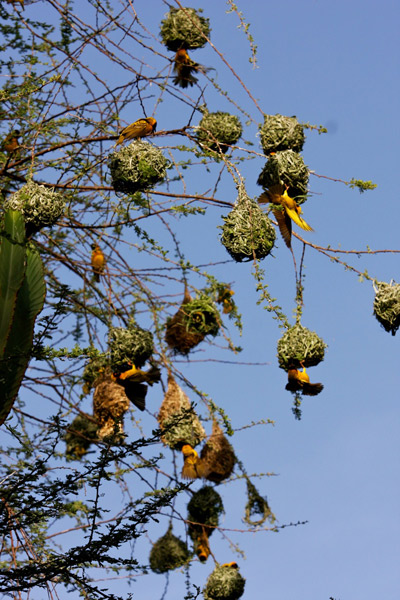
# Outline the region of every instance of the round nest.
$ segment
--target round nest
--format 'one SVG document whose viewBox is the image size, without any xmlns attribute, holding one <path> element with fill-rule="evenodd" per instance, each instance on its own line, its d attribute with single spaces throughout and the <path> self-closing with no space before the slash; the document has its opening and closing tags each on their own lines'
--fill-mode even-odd
<svg viewBox="0 0 400 600">
<path fill-rule="evenodd" d="M 246 504 L 244 521 L 252 526 L 258 526 L 264 523 L 268 519 L 272 524 L 276 519 L 269 506 L 267 499 L 261 496 L 257 489 L 251 481 L 247 478 L 246 482 L 247 486 L 247 492 L 248 500 Z M 257 519 L 253 519 L 256 514 L 259 518 Z"/>
<path fill-rule="evenodd" d="M 112 184 L 115 191 L 131 194 L 140 190 L 142 191 L 154 187 L 154 185 L 164 180 L 166 175 L 167 160 L 164 156 L 159 148 L 148 143 L 138 139 L 133 141 L 130 145 L 124 147 L 120 150 L 110 155 L 109 164 L 112 180 Z"/>
<path fill-rule="evenodd" d="M 264 123 L 260 128 L 260 137 L 261 145 L 265 154 L 268 155 L 272 152 L 276 152 L 290 149 L 296 152 L 300 152 L 303 147 L 305 139 L 304 131 L 302 125 L 297 121 L 296 117 L 288 117 L 278 114 L 274 115 L 264 115 Z"/>
<path fill-rule="evenodd" d="M 140 327 L 134 323 L 130 323 L 127 328 L 117 327 L 111 327 L 109 331 L 109 344 L 111 359 L 111 365 L 113 372 L 121 373 L 127 370 L 133 365 L 138 368 L 142 367 L 152 354 L 154 349 L 153 336 L 151 332 Z"/>
<path fill-rule="evenodd" d="M 249 261 L 255 258 L 260 259 L 264 258 L 269 255 L 275 243 L 276 235 L 275 230 L 270 220 L 267 216 L 261 209 L 256 201 L 249 198 L 243 188 L 239 188 L 239 193 L 236 205 L 227 216 L 222 218 L 225 222 L 221 228 L 222 230 L 221 241 L 230 255 L 236 262 Z"/>
<path fill-rule="evenodd" d="M 298 204 L 302 203 L 306 200 L 306 196 L 309 177 L 309 171 L 303 160 L 302 156 L 292 150 L 287 150 L 271 155 L 269 158 L 258 178 L 257 183 L 267 190 L 275 185 L 281 185 L 288 186 L 287 192 L 290 197 L 295 198 Z"/>
<path fill-rule="evenodd" d="M 311 367 L 316 365 L 324 359 L 325 349 L 327 346 L 321 338 L 314 332 L 306 328 L 299 324 L 297 324 L 287 330 L 279 341 L 277 346 L 279 367 L 287 371 L 291 368 Z"/>
<path fill-rule="evenodd" d="M 24 215 L 27 238 L 44 227 L 53 225 L 64 212 L 66 203 L 64 196 L 45 186 L 37 184 L 30 180 L 16 192 L 7 198 L 3 205 L 4 210 L 10 209 L 19 211 Z"/>
<path fill-rule="evenodd" d="M 203 447 L 200 455 L 199 468 L 201 477 L 215 483 L 219 483 L 231 476 L 236 461 L 236 457 L 232 446 L 222 431 L 218 423 L 214 419 L 213 423 L 212 434 Z"/>
<path fill-rule="evenodd" d="M 206 151 L 219 151 L 226 153 L 230 145 L 234 145 L 238 141 L 242 134 L 242 126 L 238 117 L 225 112 L 218 111 L 213 113 L 206 113 L 201 120 L 197 132 L 197 139 L 202 147 Z"/>
<path fill-rule="evenodd" d="M 91 359 L 85 366 L 82 377 L 83 383 L 83 392 L 85 395 L 90 393 L 90 391 L 94 386 L 96 379 L 106 370 L 109 365 L 109 359 L 105 355 L 101 355 Z"/>
<path fill-rule="evenodd" d="M 180 567 L 187 563 L 190 557 L 190 553 L 186 543 L 179 538 L 172 534 L 172 528 L 170 527 L 165 535 L 158 539 L 153 546 L 151 550 L 149 559 L 150 567 L 153 572 L 161 574 Z"/>
<path fill-rule="evenodd" d="M 183 445 L 187 444 L 194 447 L 200 443 L 206 436 L 205 432 L 196 413 L 191 405 L 188 397 L 183 391 L 170 374 L 168 380 L 168 387 L 159 411 L 158 417 L 158 421 L 163 434 L 161 438 L 162 442 L 171 448 L 180 450 Z"/>
<path fill-rule="evenodd" d="M 239 572 L 238 569 L 230 565 L 224 566 L 217 566 L 208 578 L 205 586 L 203 590 L 204 600 L 238 600 L 243 594 L 245 586 L 245 580 Z"/>
<path fill-rule="evenodd" d="M 163 42 L 169 50 L 176 51 L 182 48 L 189 49 L 193 49 L 200 48 L 206 45 L 207 41 L 204 36 L 210 37 L 210 31 L 209 19 L 201 16 L 202 9 L 197 9 L 185 7 L 181 9 L 171 8 L 165 19 L 161 21 L 160 33 Z"/>
<path fill-rule="evenodd" d="M 204 293 L 200 293 L 195 299 L 192 299 L 186 290 L 183 302 L 177 313 L 172 317 L 167 320 L 165 339 L 169 347 L 176 353 L 187 355 L 191 349 L 198 345 L 208 335 L 216 336 L 220 328 L 220 315 L 212 299 Z"/>
<path fill-rule="evenodd" d="M 97 424 L 88 415 L 82 414 L 78 414 L 67 429 L 64 438 L 66 445 L 66 455 L 67 459 L 79 459 L 86 454 L 93 440 L 97 439 Z"/>
<path fill-rule="evenodd" d="M 214 530 L 219 524 L 219 517 L 224 511 L 222 499 L 220 495 L 211 486 L 204 486 L 196 492 L 193 495 L 187 506 L 188 514 L 188 520 L 206 526 L 207 535 L 211 536 Z M 189 533 L 192 538 L 198 536 L 198 530 L 201 529 L 201 525 L 189 525 Z"/>
<path fill-rule="evenodd" d="M 400 284 L 396 284 L 393 280 L 389 283 L 383 282 L 376 282 L 376 293 L 373 305 L 373 313 L 378 321 L 387 332 L 391 332 L 394 337 L 400 325 Z"/>
</svg>

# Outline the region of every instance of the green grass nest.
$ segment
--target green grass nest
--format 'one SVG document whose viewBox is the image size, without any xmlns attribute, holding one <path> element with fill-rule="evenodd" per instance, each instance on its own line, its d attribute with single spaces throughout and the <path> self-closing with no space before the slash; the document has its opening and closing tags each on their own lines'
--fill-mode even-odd
<svg viewBox="0 0 400 600">
<path fill-rule="evenodd" d="M 306 200 L 306 196 L 309 177 L 309 171 L 301 155 L 291 150 L 285 150 L 272 155 L 269 158 L 258 178 L 257 183 L 266 190 L 275 185 L 281 185 L 288 186 L 288 195 L 293 198 L 297 198 L 297 203 L 300 204 Z"/>
<path fill-rule="evenodd" d="M 206 45 L 207 41 L 204 36 L 210 37 L 210 31 L 209 19 L 201 16 L 202 10 L 186 7 L 182 9 L 171 8 L 165 19 L 161 21 L 160 33 L 163 42 L 169 50 L 176 51 L 182 48 L 191 49 L 201 48 Z"/>
<path fill-rule="evenodd" d="M 109 166 L 112 180 L 112 184 L 115 191 L 132 194 L 138 191 L 143 191 L 151 188 L 158 183 L 163 181 L 166 176 L 166 170 L 168 162 L 159 148 L 151 144 L 138 139 L 111 155 L 109 159 Z"/>
<path fill-rule="evenodd" d="M 249 261 L 253 260 L 254 258 L 261 259 L 269 255 L 274 245 L 276 237 L 276 232 L 270 220 L 267 216 L 261 209 L 256 201 L 249 198 L 243 189 L 239 189 L 239 195 L 236 204 L 229 214 L 222 219 L 226 222 L 221 228 L 222 230 L 221 241 L 230 255 L 236 262 Z"/>
<path fill-rule="evenodd" d="M 304 130 L 301 124 L 297 121 L 296 117 L 288 117 L 278 114 L 274 115 L 264 115 L 264 124 L 260 126 L 260 137 L 261 145 L 265 154 L 268 155 L 272 152 L 276 152 L 290 149 L 296 152 L 300 152 L 303 147 L 305 139 Z"/>
<path fill-rule="evenodd" d="M 243 594 L 245 586 L 245 580 L 240 573 L 237 568 L 229 566 L 217 566 L 208 578 L 205 586 L 203 590 L 204 600 L 238 600 Z"/>
<path fill-rule="evenodd" d="M 96 423 L 87 416 L 83 414 L 78 414 L 67 429 L 64 438 L 66 445 L 66 456 L 68 460 L 75 459 L 79 460 L 84 454 L 86 454 L 93 440 L 97 439 L 97 431 L 98 427 Z"/>
<path fill-rule="evenodd" d="M 63 195 L 46 186 L 37 184 L 30 180 L 16 192 L 7 198 L 3 205 L 5 211 L 9 209 L 20 211 L 24 216 L 26 228 L 26 232 L 28 237 L 46 226 L 51 226 L 58 220 L 65 210 L 66 201 Z"/>
<path fill-rule="evenodd" d="M 373 305 L 373 313 L 378 321 L 387 332 L 391 332 L 394 337 L 400 325 L 400 284 L 396 284 L 393 280 L 389 283 L 383 282 L 376 282 L 376 293 Z"/>
<path fill-rule="evenodd" d="M 172 528 L 170 527 L 165 535 L 158 539 L 153 546 L 151 550 L 149 559 L 150 567 L 153 572 L 161 574 L 180 567 L 186 564 L 191 556 L 186 543 L 179 538 L 172 534 Z"/>
<path fill-rule="evenodd" d="M 111 327 L 109 331 L 109 344 L 111 359 L 111 367 L 114 372 L 122 372 L 128 369 L 133 364 L 140 369 L 150 357 L 154 349 L 153 336 L 151 332 L 140 327 L 134 323 L 130 323 L 127 328 L 117 327 Z"/>
<path fill-rule="evenodd" d="M 188 520 L 208 526 L 211 526 L 211 529 L 207 529 L 208 536 L 211 536 L 214 530 L 219 524 L 219 517 L 224 512 L 224 508 L 221 496 L 217 493 L 213 487 L 209 486 L 204 486 L 196 492 L 193 495 L 187 506 L 188 514 Z M 192 537 L 197 534 L 198 526 L 189 525 L 189 532 Z"/>
<path fill-rule="evenodd" d="M 241 123 L 238 117 L 225 112 L 218 111 L 213 113 L 206 113 L 201 120 L 197 132 L 197 139 L 205 151 L 220 151 L 224 153 L 228 150 L 229 146 L 235 144 L 241 136 L 243 131 Z"/>
<path fill-rule="evenodd" d="M 189 404 L 189 407 L 183 407 L 170 416 L 163 419 L 160 425 L 163 432 L 162 437 L 162 441 L 172 449 L 180 449 L 183 445 L 188 444 L 194 448 L 205 438 L 205 431 L 194 409 Z"/>
<path fill-rule="evenodd" d="M 301 366 L 308 367 L 315 366 L 324 359 L 325 349 L 327 346 L 321 338 L 314 332 L 306 328 L 299 324 L 297 324 L 287 330 L 279 341 L 277 346 L 279 367 L 287 371 L 291 367 L 299 369 Z"/>
</svg>

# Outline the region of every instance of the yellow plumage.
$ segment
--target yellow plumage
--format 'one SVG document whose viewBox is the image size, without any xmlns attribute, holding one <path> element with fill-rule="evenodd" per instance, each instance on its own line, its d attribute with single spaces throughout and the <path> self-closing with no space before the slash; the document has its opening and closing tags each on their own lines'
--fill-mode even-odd
<svg viewBox="0 0 400 600">
<path fill-rule="evenodd" d="M 150 117 L 151 118 L 143 118 L 139 119 L 122 130 L 120 134 L 119 138 L 115 145 L 116 146 L 123 143 L 125 140 L 134 139 L 145 137 L 151 135 L 156 129 L 157 122 L 154 118 Z"/>
</svg>

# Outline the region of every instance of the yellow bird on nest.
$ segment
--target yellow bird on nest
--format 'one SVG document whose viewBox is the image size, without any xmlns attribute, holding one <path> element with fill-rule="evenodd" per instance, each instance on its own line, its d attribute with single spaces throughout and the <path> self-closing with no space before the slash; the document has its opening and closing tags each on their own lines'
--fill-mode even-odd
<svg viewBox="0 0 400 600">
<path fill-rule="evenodd" d="M 301 391 L 302 395 L 314 396 L 319 394 L 323 389 L 323 384 L 319 383 L 310 383 L 310 378 L 304 366 L 302 371 L 297 370 L 299 369 L 293 368 L 289 368 L 288 375 L 288 382 L 285 388 L 289 391 L 294 392 Z"/>
<path fill-rule="evenodd" d="M 155 132 L 157 124 L 156 119 L 150 117 L 148 118 L 142 118 L 129 125 L 120 132 L 119 138 L 115 145 L 116 146 L 123 143 L 125 140 L 134 139 L 145 137 L 150 135 Z"/>
</svg>

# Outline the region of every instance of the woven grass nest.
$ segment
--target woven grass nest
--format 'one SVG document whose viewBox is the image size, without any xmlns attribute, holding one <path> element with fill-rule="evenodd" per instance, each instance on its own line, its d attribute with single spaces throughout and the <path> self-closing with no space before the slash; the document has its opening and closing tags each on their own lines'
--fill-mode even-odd
<svg viewBox="0 0 400 600">
<path fill-rule="evenodd" d="M 113 187 L 116 192 L 121 192 L 129 194 L 149 189 L 165 179 L 166 175 L 167 160 L 160 149 L 147 142 L 137 139 L 127 146 L 112 154 L 109 159 L 109 166 L 111 174 Z"/>
<path fill-rule="evenodd" d="M 240 573 L 235 562 L 225 565 L 217 566 L 208 578 L 205 586 L 203 590 L 203 595 L 205 600 L 238 600 L 243 594 L 245 586 L 245 580 Z"/>
<path fill-rule="evenodd" d="M 206 526 L 208 536 L 211 536 L 214 530 L 219 524 L 220 515 L 223 514 L 224 510 L 222 499 L 220 495 L 216 492 L 214 488 L 210 486 L 204 486 L 196 492 L 193 495 L 187 506 L 188 514 L 188 520 Z M 197 525 L 190 525 L 190 527 L 196 529 Z"/>
<path fill-rule="evenodd" d="M 389 283 L 383 282 L 377 282 L 374 286 L 376 293 L 373 305 L 373 313 L 386 332 L 391 332 L 394 337 L 400 325 L 400 284 L 396 284 L 393 280 Z"/>
<path fill-rule="evenodd" d="M 204 36 L 210 37 L 210 31 L 209 19 L 201 16 L 202 10 L 186 7 L 181 9 L 171 8 L 169 12 L 161 22 L 160 34 L 163 42 L 169 50 L 176 51 L 182 48 L 189 49 L 194 49 L 203 47 L 207 42 Z"/>
<path fill-rule="evenodd" d="M 111 370 L 107 370 L 100 375 L 95 383 L 95 388 L 93 396 L 93 414 L 99 426 L 97 433 L 99 439 L 112 438 L 117 442 L 121 440 L 124 432 L 123 423 L 123 418 L 130 405 L 130 400 L 126 395 L 123 387 L 115 382 L 110 371 Z"/>
<path fill-rule="evenodd" d="M 121 373 L 129 369 L 131 365 L 135 365 L 137 368 L 141 368 L 150 357 L 154 349 L 153 336 L 151 332 L 140 327 L 132 321 L 127 328 L 117 327 L 111 327 L 109 331 L 109 345 L 111 360 L 111 367 L 114 372 Z"/>
<path fill-rule="evenodd" d="M 268 155 L 272 152 L 284 151 L 289 149 L 295 152 L 300 152 L 304 144 L 305 138 L 303 126 L 297 121 L 296 117 L 288 117 L 277 114 L 275 115 L 264 115 L 264 124 L 260 126 L 260 137 L 261 145 L 265 154 Z"/>
<path fill-rule="evenodd" d="M 291 368 L 311 367 L 316 365 L 324 359 L 325 349 L 327 346 L 321 338 L 314 332 L 299 324 L 297 324 L 287 330 L 278 342 L 277 348 L 279 367 L 287 371 Z"/>
<path fill-rule="evenodd" d="M 232 446 L 221 429 L 218 423 L 214 419 L 212 430 L 212 434 L 203 447 L 201 451 L 199 465 L 201 477 L 218 484 L 231 476 L 236 461 L 236 457 Z"/>
<path fill-rule="evenodd" d="M 276 185 L 288 186 L 287 192 L 290 197 L 295 198 L 297 203 L 300 204 L 306 200 L 307 189 L 309 177 L 309 171 L 301 155 L 291 150 L 286 150 L 270 155 L 270 156 L 258 178 L 257 183 L 265 189 L 269 189 Z"/>
<path fill-rule="evenodd" d="M 26 232 L 27 238 L 39 231 L 44 227 L 53 225 L 65 211 L 66 202 L 64 196 L 45 186 L 37 184 L 31 180 L 6 199 L 3 205 L 5 211 L 9 209 L 20 211 L 23 215 L 25 220 Z"/>
<path fill-rule="evenodd" d="M 276 232 L 270 220 L 267 216 L 261 209 L 256 201 L 249 198 L 242 186 L 238 190 L 238 196 L 236 204 L 229 214 L 222 219 L 226 222 L 221 228 L 222 230 L 221 241 L 232 258 L 237 262 L 250 261 L 255 258 L 260 259 L 264 258 L 269 255 L 274 245 L 276 237 Z"/>
<path fill-rule="evenodd" d="M 172 527 L 170 526 L 166 534 L 157 540 L 154 544 L 151 550 L 149 559 L 150 567 L 153 572 L 161 574 L 180 567 L 186 564 L 190 557 L 190 553 L 186 543 L 172 533 Z"/>
<path fill-rule="evenodd" d="M 91 359 L 85 366 L 82 375 L 83 384 L 82 388 L 85 395 L 90 393 L 90 391 L 94 386 L 95 382 L 101 373 L 104 372 L 107 367 L 109 367 L 109 360 L 105 355 L 101 355 Z"/>
<path fill-rule="evenodd" d="M 199 128 L 197 131 L 197 139 L 204 150 L 209 151 L 226 153 L 230 146 L 236 144 L 242 134 L 243 129 L 239 118 L 226 112 L 217 111 L 213 113 L 205 113 L 199 124 Z"/>
<path fill-rule="evenodd" d="M 221 322 L 219 313 L 213 300 L 206 293 L 199 293 L 197 297 L 192 299 L 186 288 L 185 290 L 184 299 L 179 309 L 175 315 L 167 320 L 165 339 L 169 347 L 177 354 L 186 355 L 208 335 L 215 336 L 218 334 Z"/>
<path fill-rule="evenodd" d="M 248 500 L 246 504 L 244 521 L 252 526 L 258 526 L 264 523 L 267 519 L 272 523 L 274 523 L 276 519 L 269 506 L 267 499 L 261 496 L 257 489 L 251 481 L 247 478 L 246 482 L 247 486 L 247 492 Z M 258 519 L 254 518 L 258 515 Z"/>
<path fill-rule="evenodd" d="M 66 445 L 66 455 L 67 459 L 81 459 L 87 452 L 93 441 L 93 440 L 97 439 L 97 424 L 88 415 L 82 414 L 78 414 L 74 419 L 67 429 L 64 438 Z"/>
<path fill-rule="evenodd" d="M 200 443 L 206 436 L 205 432 L 196 413 L 193 408 L 188 397 L 174 379 L 172 375 L 168 375 L 168 387 L 159 411 L 158 420 L 160 427 L 163 432 L 161 439 L 163 443 L 171 448 L 180 450 L 183 445 L 187 444 L 194 447 Z"/>
</svg>

